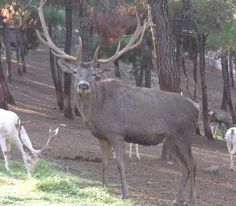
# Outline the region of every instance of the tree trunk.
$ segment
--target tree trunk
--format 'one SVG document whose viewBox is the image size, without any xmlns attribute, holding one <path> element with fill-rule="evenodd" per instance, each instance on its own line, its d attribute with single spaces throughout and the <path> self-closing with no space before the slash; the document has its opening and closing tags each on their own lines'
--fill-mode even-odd
<svg viewBox="0 0 236 206">
<path fill-rule="evenodd" d="M 222 60 L 224 61 L 224 67 L 222 69 L 224 85 L 224 89 L 226 93 L 227 99 L 227 103 L 229 107 L 231 115 L 233 121 L 235 122 L 236 118 L 235 120 L 235 114 L 232 103 L 230 87 L 229 75 L 228 66 L 228 61 L 227 54 L 223 54 Z"/>
<path fill-rule="evenodd" d="M 0 84 L 0 108 L 7 110 L 9 110 L 7 103 L 4 96 L 4 92 L 2 86 L 2 84 Z"/>
<path fill-rule="evenodd" d="M 143 68 L 142 68 L 140 63 L 141 59 L 140 61 L 141 57 L 141 53 L 136 53 L 138 54 L 134 55 L 135 57 L 132 63 L 133 65 L 133 74 L 135 79 L 135 83 L 137 87 L 142 87 L 143 85 Z"/>
<path fill-rule="evenodd" d="M 186 78 L 185 81 L 185 85 L 191 99 L 193 100 L 193 95 L 189 86 L 189 76 L 187 70 L 185 66 L 185 61 L 183 56 L 182 60 L 182 64 L 183 72 L 184 73 Z"/>
<path fill-rule="evenodd" d="M 23 33 L 21 31 L 20 36 L 20 53 L 22 65 L 22 69 L 23 73 L 26 73 L 27 72 L 26 69 L 25 57 L 26 47 L 25 41 L 24 37 L 25 38 Z"/>
<path fill-rule="evenodd" d="M 230 52 L 229 55 L 229 61 L 230 75 L 230 80 L 232 88 L 234 88 L 234 80 L 233 69 L 233 65 L 232 52 Z"/>
<path fill-rule="evenodd" d="M 147 36 L 145 33 L 143 40 L 141 44 L 141 55 L 142 53 L 141 62 L 141 67 L 144 71 L 145 75 L 145 87 L 150 88 L 151 88 L 151 70 L 154 70 L 154 68 L 152 60 L 152 52 L 149 48 L 146 41 Z"/>
<path fill-rule="evenodd" d="M 196 103 L 197 101 L 197 59 L 198 55 L 196 55 L 195 58 L 192 58 L 193 66 L 193 98 Z"/>
<path fill-rule="evenodd" d="M 80 28 L 80 32 L 83 44 L 82 55 L 82 59 L 84 62 L 88 62 L 92 60 L 92 58 L 89 53 L 89 45 L 92 44 L 92 26 L 90 22 L 89 17 L 87 13 L 87 1 L 85 0 L 80 0 L 79 3 L 79 19 L 81 27 Z"/>
<path fill-rule="evenodd" d="M 185 23 L 184 8 L 183 6 L 177 13 L 178 13 L 177 16 L 178 20 L 177 23 L 177 27 L 176 44 L 176 65 L 179 79 L 179 83 L 180 85 L 181 77 L 181 70 L 183 67 L 183 60 L 182 62 L 183 54 L 183 28 Z"/>
<path fill-rule="evenodd" d="M 210 125 L 208 115 L 208 98 L 206 82 L 205 77 L 205 48 L 206 36 L 202 34 L 199 34 L 197 30 L 197 37 L 199 46 L 199 50 L 200 68 L 201 83 L 202 89 L 202 102 L 203 116 L 203 120 L 205 135 L 208 139 L 213 140 L 214 140 L 210 127 Z"/>
<path fill-rule="evenodd" d="M 115 76 L 119 78 L 121 77 L 120 72 L 119 66 L 119 62 L 117 58 L 114 62 L 115 70 Z"/>
<path fill-rule="evenodd" d="M 60 89 L 58 81 L 59 79 L 57 75 L 57 70 L 56 72 L 55 64 L 54 55 L 52 54 L 51 49 L 49 49 L 50 59 L 50 65 L 52 77 L 56 92 L 57 102 L 60 110 L 63 110 L 63 95 L 62 86 Z M 52 40 L 53 39 L 54 39 L 54 43 L 55 43 L 55 39 L 53 37 L 53 29 L 52 31 L 53 25 L 51 24 L 48 25 L 49 30 L 49 34 Z M 55 30 L 54 31 L 55 33 Z"/>
<path fill-rule="evenodd" d="M 6 60 L 7 76 L 7 81 L 10 82 L 11 82 L 11 53 L 10 38 L 10 28 L 8 23 L 4 24 L 3 25 L 3 30 L 4 38 L 4 42 L 6 50 Z"/>
<path fill-rule="evenodd" d="M 16 104 L 8 88 L 7 83 L 5 79 L 5 78 L 2 67 L 1 58 L 0 59 L 0 81 L 1 87 L 0 91 L 1 89 L 4 97 L 1 97 L 2 101 L 6 102 L 12 105 L 16 105 Z M 4 104 L 5 106 L 5 103 Z"/>
<path fill-rule="evenodd" d="M 150 6 L 153 19 L 153 23 L 155 24 L 154 31 L 155 36 L 157 41 L 156 49 L 157 65 L 157 72 L 159 80 L 160 89 L 164 91 L 180 93 L 179 74 L 177 70 L 175 56 L 174 47 L 171 33 L 170 28 L 170 24 L 167 5 L 167 0 L 158 0 L 160 1 L 152 0 L 147 0 Z M 163 145 L 161 158 L 164 159 L 169 156 L 168 154 L 167 148 Z"/>
<path fill-rule="evenodd" d="M 63 110 L 64 109 L 64 105 L 63 88 L 63 74 L 61 68 L 57 62 L 58 58 L 59 57 L 54 57 L 56 58 L 57 76 L 57 88 L 56 92 L 57 98 L 57 102 L 60 110 Z M 54 24 L 53 26 L 54 30 L 54 43 L 57 47 L 58 45 L 58 24 Z"/>
<path fill-rule="evenodd" d="M 63 84 L 62 79 L 63 81 L 63 76 L 61 68 L 57 62 L 58 58 L 59 57 L 56 57 L 57 77 L 57 92 L 56 90 L 57 98 L 57 102 L 60 110 L 63 110 L 64 109 L 64 105 L 63 88 Z M 54 31 L 54 42 L 57 47 L 58 45 L 58 25 L 56 24 L 53 25 Z"/>
<path fill-rule="evenodd" d="M 65 4 L 66 22 L 66 36 L 65 49 L 65 53 L 69 54 L 70 55 L 71 44 L 72 36 L 72 4 L 71 0 L 65 0 Z M 70 73 L 68 73 L 64 72 L 64 98 L 65 102 L 64 107 L 64 116 L 70 119 L 74 119 L 72 112 L 70 101 L 71 93 L 71 83 L 72 77 Z"/>
<path fill-rule="evenodd" d="M 176 65 L 174 49 L 171 32 L 170 29 L 170 25 L 168 13 L 167 2 L 166 0 L 161 0 L 157 1 L 153 0 L 149 0 L 148 2 L 150 6 L 153 18 L 153 22 L 156 26 L 154 27 L 155 31 L 155 34 L 157 42 L 156 50 L 157 60 L 157 72 L 159 80 L 161 90 L 166 91 L 180 93 L 180 89 L 179 78 Z"/>
<path fill-rule="evenodd" d="M 16 53 L 17 63 L 17 67 L 18 75 L 22 76 L 22 73 L 20 64 L 19 60 L 20 62 L 19 50 L 20 52 L 20 46 L 19 41 L 20 43 L 19 38 L 19 31 L 16 27 L 15 31 L 16 33 L 15 32 L 16 37 L 15 41 L 16 39 Z"/>
<path fill-rule="evenodd" d="M 222 70 L 223 84 L 223 94 L 221 106 L 221 109 L 225 111 L 227 110 L 228 103 L 227 94 L 226 87 L 227 89 L 226 82 L 225 71 L 224 73 L 225 69 L 225 61 L 223 56 L 221 56 L 221 66 Z"/>
</svg>

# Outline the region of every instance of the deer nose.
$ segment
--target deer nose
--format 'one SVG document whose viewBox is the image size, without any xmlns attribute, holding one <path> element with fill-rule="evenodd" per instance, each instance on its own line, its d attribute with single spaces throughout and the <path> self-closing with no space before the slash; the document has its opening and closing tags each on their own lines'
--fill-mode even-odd
<svg viewBox="0 0 236 206">
<path fill-rule="evenodd" d="M 82 83 L 80 84 L 79 85 L 79 89 L 84 91 L 89 89 L 89 85 L 86 83 Z"/>
</svg>

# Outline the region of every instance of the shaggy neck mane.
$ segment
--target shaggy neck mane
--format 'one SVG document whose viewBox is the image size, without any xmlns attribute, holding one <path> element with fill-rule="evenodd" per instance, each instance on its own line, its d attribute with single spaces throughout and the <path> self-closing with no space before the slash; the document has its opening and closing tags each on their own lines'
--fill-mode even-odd
<svg viewBox="0 0 236 206">
<path fill-rule="evenodd" d="M 77 100 L 76 102 L 80 112 L 85 121 L 87 122 L 91 121 L 91 119 L 94 114 L 95 111 L 96 113 L 96 107 L 101 104 L 103 96 L 101 83 L 99 82 L 92 82 L 90 85 L 91 92 L 89 94 L 82 96 L 84 95 L 77 94 Z"/>
</svg>

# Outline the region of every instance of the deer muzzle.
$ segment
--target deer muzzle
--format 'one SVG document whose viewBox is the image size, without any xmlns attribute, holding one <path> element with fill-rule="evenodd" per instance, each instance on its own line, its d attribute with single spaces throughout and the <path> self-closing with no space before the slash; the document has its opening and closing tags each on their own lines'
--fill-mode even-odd
<svg viewBox="0 0 236 206">
<path fill-rule="evenodd" d="M 77 87 L 77 92 L 80 94 L 86 94 L 90 92 L 90 87 L 89 83 L 85 81 L 81 81 L 81 83 L 80 81 Z"/>
</svg>

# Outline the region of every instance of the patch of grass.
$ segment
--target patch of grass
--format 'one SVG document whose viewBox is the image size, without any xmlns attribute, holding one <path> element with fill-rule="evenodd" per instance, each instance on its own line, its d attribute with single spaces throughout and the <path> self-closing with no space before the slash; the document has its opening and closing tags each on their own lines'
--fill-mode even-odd
<svg viewBox="0 0 236 206">
<path fill-rule="evenodd" d="M 56 163 L 49 163 L 43 160 L 40 160 L 35 169 L 35 173 L 31 175 L 27 175 L 26 170 L 22 162 L 11 162 L 11 172 L 6 172 L 4 165 L 4 161 L 0 161 L 0 205 L 34 206 L 38 205 L 43 206 L 51 205 L 56 206 L 63 205 L 72 206 L 76 205 L 77 206 L 104 206 L 108 205 L 117 206 L 132 206 L 137 204 L 129 200 L 123 201 L 109 194 L 106 188 L 102 187 L 100 182 L 93 181 L 78 177 L 66 172 L 58 171 Z"/>
</svg>

